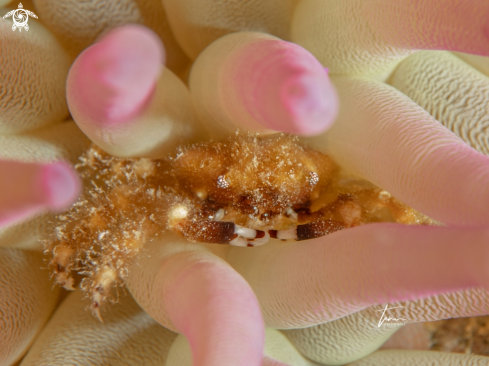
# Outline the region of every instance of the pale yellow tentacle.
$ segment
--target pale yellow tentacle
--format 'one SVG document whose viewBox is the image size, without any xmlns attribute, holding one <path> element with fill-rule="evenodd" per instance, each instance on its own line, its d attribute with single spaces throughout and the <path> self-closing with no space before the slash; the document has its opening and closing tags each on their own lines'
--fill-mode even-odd
<svg viewBox="0 0 489 366">
<path fill-rule="evenodd" d="M 56 39 L 45 27 L 35 20 L 29 18 L 30 31 L 26 32 L 12 31 L 12 18 L 0 20 L 0 133 L 5 134 L 22 132 L 60 122 L 69 115 L 65 94 L 65 84 L 71 60 Z M 0 9 L 4 11 L 0 15 L 4 15 L 7 9 Z"/>
<path fill-rule="evenodd" d="M 58 300 L 59 289 L 53 287 L 48 271 L 40 268 L 45 266 L 42 254 L 34 252 L 1 248 L 0 254 L 0 365 L 11 365 L 21 358 L 39 333 L 54 309 Z"/>
<path fill-rule="evenodd" d="M 133 366 L 145 365 L 156 366 L 163 366 L 169 349 L 177 334 L 159 325 L 146 314 L 135 302 L 130 295 L 119 293 L 119 303 L 111 305 L 109 310 L 104 314 L 104 323 L 99 322 L 86 308 L 90 301 L 83 301 L 84 293 L 80 290 L 68 296 L 59 308 L 38 338 L 21 364 L 23 366 L 58 366 L 70 364 L 75 364 L 79 366 L 105 365 L 116 366 L 122 365 Z"/>
<path fill-rule="evenodd" d="M 388 83 L 396 88 L 413 100 L 440 122 L 474 148 L 480 152 L 489 155 L 489 109 L 487 103 L 489 99 L 489 78 L 479 72 L 449 52 L 443 51 L 423 51 L 412 55 L 403 60 L 389 79 Z"/>
<path fill-rule="evenodd" d="M 387 350 L 383 351 L 378 351 L 363 359 L 350 364 L 347 366 L 433 366 L 485 366 L 489 364 L 489 357 L 440 352 L 436 351 L 402 351 Z"/>
</svg>

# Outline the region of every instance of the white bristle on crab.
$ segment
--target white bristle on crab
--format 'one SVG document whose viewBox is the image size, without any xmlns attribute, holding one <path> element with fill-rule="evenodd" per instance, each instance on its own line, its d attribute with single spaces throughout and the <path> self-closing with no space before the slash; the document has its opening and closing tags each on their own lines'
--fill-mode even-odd
<svg viewBox="0 0 489 366">
<path fill-rule="evenodd" d="M 295 220 L 298 220 L 298 215 L 290 206 L 288 209 L 287 207 L 286 213 L 288 216 Z"/>
<path fill-rule="evenodd" d="M 215 221 L 219 221 L 223 219 L 222 218 L 226 215 L 225 214 L 224 208 L 223 210 L 222 208 L 218 210 L 215 215 L 214 218 Z"/>
</svg>

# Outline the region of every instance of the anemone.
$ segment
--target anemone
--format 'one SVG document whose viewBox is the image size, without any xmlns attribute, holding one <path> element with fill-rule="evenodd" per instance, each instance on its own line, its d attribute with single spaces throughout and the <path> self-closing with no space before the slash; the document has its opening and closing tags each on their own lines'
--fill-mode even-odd
<svg viewBox="0 0 489 366">
<path fill-rule="evenodd" d="M 412 327 L 394 323 L 378 326 L 379 312 L 388 305 L 390 317 L 408 325 L 456 317 L 488 315 L 489 168 L 488 111 L 489 2 L 477 1 L 300 0 L 199 1 L 74 1 L 34 0 L 23 5 L 37 14 L 40 20 L 29 19 L 29 31 L 12 32 L 9 19 L 0 21 L 0 247 L 0 327 L 0 365 L 46 365 L 143 364 L 190 365 L 479 365 L 488 364 L 488 357 L 415 349 L 407 334 Z M 79 289 L 61 301 L 59 290 L 51 284 L 41 252 L 53 229 L 51 223 L 79 197 L 81 180 L 72 167 L 92 143 L 118 159 L 160 159 L 181 145 L 226 137 L 237 129 L 266 136 L 281 132 L 298 135 L 303 144 L 330 156 L 354 177 L 364 178 L 435 221 L 433 225 L 405 225 L 394 223 L 375 223 L 349 228 L 304 242 L 270 243 L 253 249 L 190 242 L 170 231 L 136 244 L 144 248 L 122 276 L 126 285 L 110 295 L 119 301 L 105 309 L 102 323 L 85 310 L 90 306 Z M 61 265 L 70 253 L 54 250 Z"/>
</svg>

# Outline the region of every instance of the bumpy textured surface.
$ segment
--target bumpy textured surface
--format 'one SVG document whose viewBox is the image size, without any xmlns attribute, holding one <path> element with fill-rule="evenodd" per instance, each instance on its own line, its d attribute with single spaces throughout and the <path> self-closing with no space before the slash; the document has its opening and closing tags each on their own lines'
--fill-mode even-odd
<svg viewBox="0 0 489 366">
<path fill-rule="evenodd" d="M 399 326 L 389 325 L 377 326 L 380 317 L 380 313 L 375 314 L 374 317 L 367 317 L 361 311 L 340 319 L 313 327 L 283 331 L 284 333 L 301 353 L 307 357 L 319 363 L 330 365 L 340 365 L 357 360 L 373 352 L 379 347 L 393 334 L 401 327 Z"/>
<path fill-rule="evenodd" d="M 474 288 L 435 296 L 431 296 L 421 300 L 405 302 L 397 302 L 388 305 L 392 307 L 402 306 L 398 309 L 388 310 L 394 317 L 407 319 L 406 323 L 417 322 L 424 322 L 450 318 L 455 314 L 459 317 L 467 317 L 483 315 L 489 313 L 489 290 L 478 287 Z M 365 316 L 369 317 L 378 316 L 377 307 L 363 310 Z"/>
<path fill-rule="evenodd" d="M 234 0 L 230 1 L 198 0 L 184 0 L 180 1 L 168 0 L 163 0 L 170 24 L 180 45 L 191 59 L 195 59 L 202 50 L 215 40 L 224 35 L 239 31 L 255 31 L 272 34 L 285 40 L 289 40 L 289 26 L 294 6 L 297 0 L 258 0 L 246 1 Z"/>
<path fill-rule="evenodd" d="M 390 325 L 377 326 L 380 319 L 380 310 L 383 306 L 377 305 L 337 320 L 307 328 L 283 331 L 286 335 L 297 348 L 305 355 L 311 359 L 327 364 L 339 364 L 356 360 L 370 353 L 376 349 L 400 327 Z M 489 291 L 479 288 L 434 296 L 421 300 L 389 304 L 389 308 L 394 307 L 400 308 L 388 310 L 387 315 L 396 318 L 404 318 L 403 323 L 425 322 L 437 319 L 444 319 L 449 318 L 455 314 L 460 317 L 471 317 L 486 314 L 489 310 L 488 302 L 489 296 Z M 424 348 L 428 349 L 429 343 L 425 338 Z"/>
<path fill-rule="evenodd" d="M 442 2 L 427 0 L 403 0 L 394 2 L 386 0 L 361 0 L 347 1 L 325 0 L 302 0 L 295 9 L 291 29 L 292 41 L 301 45 L 314 54 L 332 73 L 341 74 L 372 76 L 383 79 L 390 72 L 397 62 L 410 53 L 420 49 L 447 50 L 459 51 L 488 56 L 487 20 L 489 5 L 483 1 L 468 2 L 456 0 L 450 0 Z"/>
<path fill-rule="evenodd" d="M 90 145 L 90 141 L 80 130 L 74 122 L 70 121 L 54 126 L 41 129 L 28 133 L 11 136 L 0 135 L 0 155 L 1 159 L 29 162 L 49 162 L 59 160 L 66 160 L 74 164 L 79 162 L 79 157 Z"/>
<path fill-rule="evenodd" d="M 433 218 L 446 224 L 469 225 L 483 225 L 489 223 L 489 207 L 485 203 L 489 198 L 489 158 L 469 147 L 464 141 L 448 130 L 410 99 L 392 87 L 366 78 L 344 77 L 332 77 L 341 100 L 340 111 L 337 121 L 327 133 L 310 139 L 311 146 L 321 151 L 329 151 L 339 164 L 353 170 L 375 184 L 387 190 L 396 197 L 416 209 Z"/>
<path fill-rule="evenodd" d="M 347 366 L 390 366 L 394 365 L 399 366 L 476 366 L 488 366 L 488 357 L 449 353 L 426 351 L 391 351 L 385 350 L 383 351 L 378 351 L 363 359 L 350 364 Z"/>
<path fill-rule="evenodd" d="M 487 103 L 489 96 L 489 77 L 482 74 L 449 52 L 424 51 L 413 54 L 402 61 L 387 82 L 409 97 L 445 126 L 481 153 L 489 155 L 489 109 Z"/>
<path fill-rule="evenodd" d="M 68 116 L 68 110 L 65 93 L 65 84 L 71 60 L 52 34 L 46 30 L 43 26 L 31 18 L 29 20 L 30 31 L 12 31 L 12 19 L 8 18 L 0 21 L 0 62 L 2 69 L 0 76 L 0 133 L 5 134 L 21 132 L 34 129 L 61 121 Z"/>
<path fill-rule="evenodd" d="M 74 122 L 67 122 L 58 125 L 37 130 L 37 131 L 14 136 L 10 136 L 0 135 L 0 158 L 10 160 L 33 162 L 47 162 L 61 160 L 66 160 L 72 163 L 79 163 L 78 158 L 84 150 L 88 149 L 90 142 L 88 139 L 80 130 Z M 41 214 L 41 215 L 25 222 L 18 224 L 8 226 L 0 228 L 0 246 L 13 246 L 21 248 L 41 250 L 43 245 L 38 241 L 46 238 L 49 233 L 46 229 L 50 228 L 49 221 L 54 219 L 54 214 Z"/>
<path fill-rule="evenodd" d="M 104 324 L 91 316 L 85 309 L 89 302 L 83 300 L 83 295 L 82 291 L 76 291 L 65 299 L 44 329 L 22 362 L 21 366 L 60 366 L 64 365 L 91 366 L 101 365 L 114 366 L 137 366 L 141 365 L 158 366 L 163 366 L 169 349 L 177 334 L 172 332 L 156 323 L 134 302 L 130 295 L 126 295 L 121 292 L 118 296 L 114 293 L 114 300 L 118 297 L 119 302 L 111 306 L 110 312 L 104 318 Z"/>
<path fill-rule="evenodd" d="M 292 41 L 302 46 L 314 54 L 317 59 L 334 74 L 365 75 L 382 75 L 389 72 L 399 60 L 413 52 L 390 44 L 382 36 L 382 31 L 368 23 L 368 18 L 363 14 L 370 9 L 374 9 L 369 1 L 351 1 L 347 2 L 330 0 L 304 0 L 299 3 L 294 12 L 291 29 Z"/>
<path fill-rule="evenodd" d="M 11 365 L 23 355 L 34 340 L 55 308 L 59 293 L 58 289 L 52 289 L 52 284 L 49 280 L 49 272 L 41 269 L 45 264 L 41 253 L 1 248 L 0 254 L 0 365 Z"/>
<path fill-rule="evenodd" d="M 167 66 L 175 72 L 181 72 L 186 66 L 188 60 L 176 42 L 167 21 L 165 11 L 160 0 L 126 0 L 120 1 L 92 0 L 88 1 L 76 0 L 63 1 L 49 0 L 35 0 L 34 3 L 39 16 L 51 31 L 62 40 L 64 46 L 76 55 L 95 41 L 98 36 L 111 29 L 124 24 L 131 23 L 143 24 L 154 30 L 161 37 L 167 52 Z"/>
</svg>

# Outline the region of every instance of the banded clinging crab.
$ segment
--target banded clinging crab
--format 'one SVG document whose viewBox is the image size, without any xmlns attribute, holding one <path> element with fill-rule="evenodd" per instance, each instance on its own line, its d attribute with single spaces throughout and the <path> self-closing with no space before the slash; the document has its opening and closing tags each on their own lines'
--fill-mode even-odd
<svg viewBox="0 0 489 366">
<path fill-rule="evenodd" d="M 81 283 L 81 288 L 91 294 L 93 311 L 100 317 L 99 308 L 113 285 L 123 283 L 128 274 L 128 267 L 142 250 L 146 241 L 154 239 L 165 230 L 171 230 L 194 242 L 253 247 L 264 244 L 271 239 L 292 240 L 304 240 L 319 237 L 336 231 L 370 222 L 389 221 L 411 224 L 430 224 L 431 220 L 395 199 L 388 193 L 363 180 L 349 177 L 326 155 L 301 145 L 296 138 L 283 134 L 271 136 L 245 135 L 238 133 L 226 142 L 210 142 L 179 148 L 175 155 L 166 159 L 125 159 L 113 157 L 94 147 L 84 154 L 77 168 L 85 181 L 85 192 L 67 213 L 57 216 L 55 234 L 46 244 L 46 250 L 54 255 L 49 265 L 54 271 L 56 282 L 67 289 L 73 289 L 74 280 L 71 274 L 74 270 L 86 276 Z"/>
</svg>

